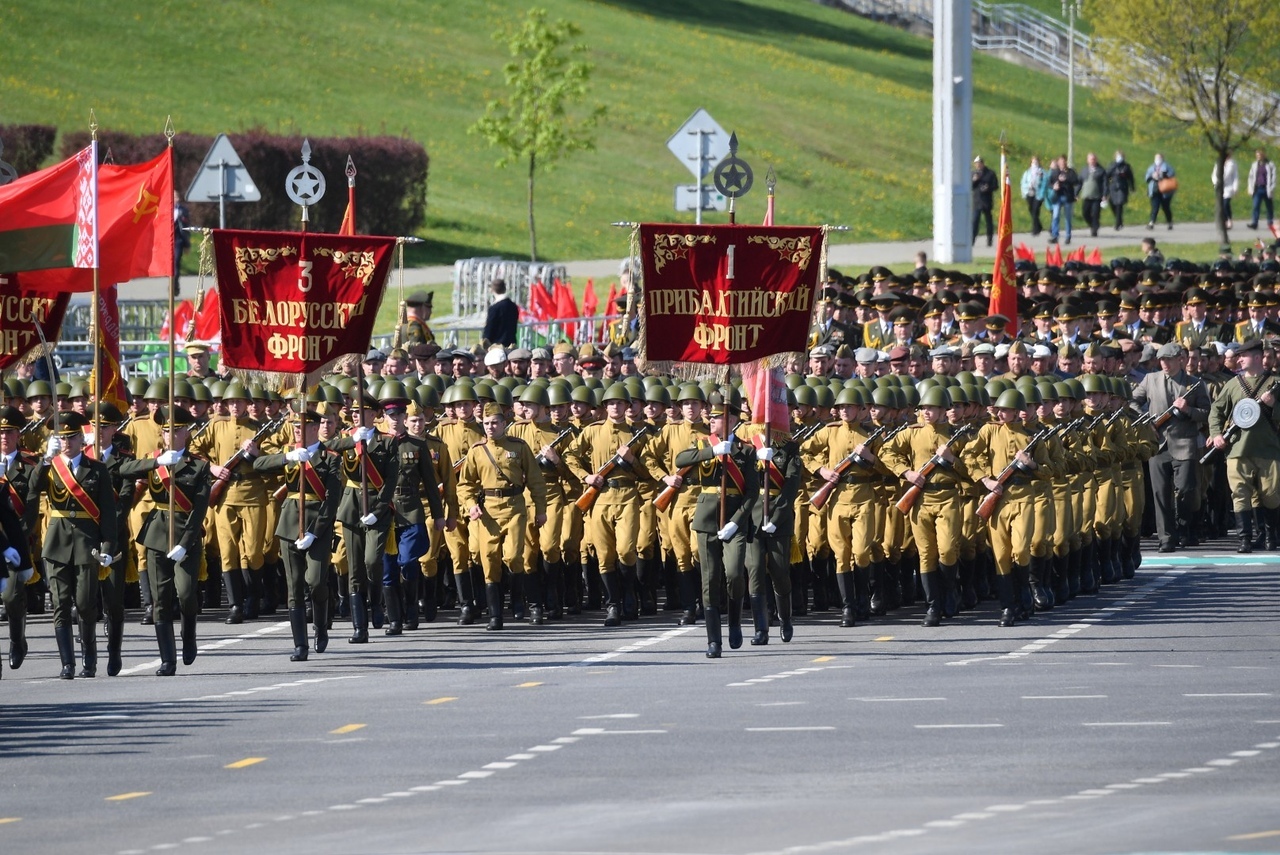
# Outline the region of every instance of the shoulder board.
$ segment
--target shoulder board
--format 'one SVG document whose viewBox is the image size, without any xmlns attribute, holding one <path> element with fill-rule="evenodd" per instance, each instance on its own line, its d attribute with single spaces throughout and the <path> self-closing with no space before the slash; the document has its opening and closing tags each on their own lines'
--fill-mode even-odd
<svg viewBox="0 0 1280 855">
<path fill-rule="evenodd" d="M 18 453 L 18 458 L 29 465 L 37 465 L 42 456 L 29 452 L 20 450 Z"/>
<path fill-rule="evenodd" d="M 483 439 L 479 441 L 474 443 L 469 447 L 476 448 L 487 444 L 487 439 Z"/>
<path fill-rule="evenodd" d="M 508 434 L 502 438 L 512 443 L 523 446 L 528 446 L 524 439 L 512 436 Z"/>
</svg>

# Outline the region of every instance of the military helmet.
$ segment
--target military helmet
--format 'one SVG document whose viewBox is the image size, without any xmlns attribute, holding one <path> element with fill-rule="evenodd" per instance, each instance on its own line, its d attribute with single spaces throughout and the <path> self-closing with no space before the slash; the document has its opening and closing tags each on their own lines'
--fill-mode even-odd
<svg viewBox="0 0 1280 855">
<path fill-rule="evenodd" d="M 835 407 L 835 396 L 830 387 L 824 384 L 815 388 L 814 391 L 816 402 L 815 406 L 826 408 Z"/>
<path fill-rule="evenodd" d="M 812 407 L 816 405 L 816 395 L 815 391 L 812 387 L 805 385 L 799 385 L 792 391 L 792 395 L 797 406 L 807 406 Z"/>
<path fill-rule="evenodd" d="M 128 382 L 126 387 L 129 394 L 134 397 L 139 397 L 144 395 L 147 389 L 148 381 L 143 376 L 134 376 Z"/>
<path fill-rule="evenodd" d="M 1026 408 L 1027 402 L 1024 394 L 1016 389 L 1005 389 L 999 395 L 995 403 L 996 408 L 1021 410 Z"/>
<path fill-rule="evenodd" d="M 330 384 L 322 384 L 321 388 L 324 402 L 340 406 L 344 403 L 344 397 L 341 391 L 337 386 Z"/>
<path fill-rule="evenodd" d="M 226 388 L 229 384 L 225 381 L 221 380 L 217 380 L 208 386 L 210 394 L 215 401 L 219 401 L 224 399 L 224 393 Z"/>
<path fill-rule="evenodd" d="M 1024 388 L 1018 389 L 1023 395 L 1028 406 L 1039 406 L 1043 401 L 1037 385 L 1031 384 Z"/>
<path fill-rule="evenodd" d="M 793 390 L 804 383 L 804 379 L 802 375 L 793 372 L 786 375 L 784 381 L 789 390 Z"/>
<path fill-rule="evenodd" d="M 917 388 L 913 385 L 908 385 L 897 389 L 897 393 L 901 396 L 901 408 L 915 407 L 918 403 L 920 398 L 920 394 Z"/>
<path fill-rule="evenodd" d="M 422 383 L 413 391 L 414 398 L 423 409 L 429 411 L 433 411 L 439 404 L 440 400 L 440 396 L 433 385 Z"/>
<path fill-rule="evenodd" d="M 948 389 L 938 386 L 933 386 L 920 393 L 918 406 L 923 407 L 936 407 L 949 408 L 952 404 L 952 399 Z"/>
<path fill-rule="evenodd" d="M 322 385 L 317 385 L 309 390 L 304 398 L 308 404 L 313 403 L 317 404 L 325 402 L 325 399 Z"/>
<path fill-rule="evenodd" d="M 896 389 L 883 388 L 876 388 L 871 394 L 871 403 L 876 406 L 890 408 L 897 408 L 897 398 Z M 937 388 L 931 386 L 930 389 Z"/>
<path fill-rule="evenodd" d="M 971 399 L 969 387 L 967 387 L 962 384 L 955 384 L 946 390 L 950 397 L 952 405 L 961 405 L 970 403 Z"/>
<path fill-rule="evenodd" d="M 191 384 L 187 379 L 179 378 L 174 381 L 173 388 L 174 399 L 181 399 L 194 400 L 194 391 Z"/>
<path fill-rule="evenodd" d="M 693 383 L 684 383 L 679 386 L 675 398 L 677 402 L 681 402 L 689 400 L 694 400 L 706 403 L 706 396 L 703 390 L 697 385 Z"/>
<path fill-rule="evenodd" d="M 402 381 L 392 379 L 385 381 L 377 393 L 375 398 L 378 403 L 383 405 L 393 403 L 406 403 L 410 400 L 410 396 Z"/>
<path fill-rule="evenodd" d="M 553 383 L 548 386 L 546 392 L 548 406 L 557 406 L 570 404 L 572 400 L 571 394 L 572 388 L 568 384 L 562 383 Z"/>
<path fill-rule="evenodd" d="M 491 389 L 491 397 L 494 402 L 505 408 L 513 405 L 514 399 L 510 390 L 503 386 L 494 384 Z"/>
<path fill-rule="evenodd" d="M 615 382 L 608 387 L 600 398 L 601 402 L 614 401 L 621 401 L 625 403 L 630 403 L 631 396 L 624 384 Z"/>
<path fill-rule="evenodd" d="M 1087 374 L 1078 379 L 1086 395 L 1099 393 L 1104 394 L 1112 394 L 1105 378 L 1095 374 Z"/>
<path fill-rule="evenodd" d="M 53 397 L 53 390 L 47 380 L 34 380 L 27 385 L 26 394 L 28 400 L 37 397 Z"/>
<path fill-rule="evenodd" d="M 572 402 L 584 404 L 593 407 L 597 405 L 591 389 L 585 385 L 574 387 L 571 393 Z"/>
<path fill-rule="evenodd" d="M 522 403 L 540 406 L 544 407 L 549 405 L 549 397 L 548 392 L 544 387 L 536 385 L 528 385 L 521 392 L 518 399 Z"/>
<path fill-rule="evenodd" d="M 666 386 L 659 383 L 652 383 L 646 388 L 644 398 L 646 403 L 658 404 L 663 407 L 667 407 L 671 405 L 671 396 Z"/>
<path fill-rule="evenodd" d="M 152 381 L 148 386 L 143 395 L 143 398 L 148 401 L 167 401 L 169 394 L 169 385 L 168 378 L 161 377 Z"/>
</svg>

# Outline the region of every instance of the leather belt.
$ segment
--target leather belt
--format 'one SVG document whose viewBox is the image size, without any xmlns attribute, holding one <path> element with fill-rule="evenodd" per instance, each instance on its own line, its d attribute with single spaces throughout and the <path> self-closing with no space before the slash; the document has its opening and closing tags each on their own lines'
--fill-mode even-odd
<svg viewBox="0 0 1280 855">
<path fill-rule="evenodd" d="M 483 490 L 483 496 L 490 498 L 512 498 L 523 494 L 523 488 L 515 487 L 509 487 L 507 488 L 492 488 Z"/>
<path fill-rule="evenodd" d="M 623 488 L 637 485 L 634 479 L 624 478 L 610 478 L 606 480 L 606 486 L 609 488 Z"/>
<path fill-rule="evenodd" d="M 49 516 L 53 518 L 80 519 L 90 520 L 92 517 L 88 512 L 81 510 L 73 510 L 49 509 Z"/>
<path fill-rule="evenodd" d="M 720 494 L 722 489 L 718 486 L 703 486 L 701 489 L 703 493 L 712 494 Z M 741 495 L 740 491 L 735 487 L 730 487 L 724 490 L 724 495 L 733 496 Z"/>
<path fill-rule="evenodd" d="M 846 475 L 839 478 L 839 483 L 848 485 L 869 484 L 875 484 L 880 483 L 881 479 L 877 476 L 854 476 Z"/>
</svg>

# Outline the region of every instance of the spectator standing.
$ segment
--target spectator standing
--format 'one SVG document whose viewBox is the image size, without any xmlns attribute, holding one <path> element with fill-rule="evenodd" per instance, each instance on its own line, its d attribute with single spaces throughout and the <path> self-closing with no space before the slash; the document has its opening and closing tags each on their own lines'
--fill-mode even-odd
<svg viewBox="0 0 1280 855">
<path fill-rule="evenodd" d="M 1048 186 L 1047 198 L 1051 206 L 1052 214 L 1050 229 L 1050 243 L 1058 243 L 1063 217 L 1065 213 L 1065 243 L 1071 244 L 1073 212 L 1079 185 L 1079 179 L 1074 169 L 1069 166 L 1065 155 L 1059 155 L 1047 178 Z"/>
<path fill-rule="evenodd" d="M 1155 153 L 1152 164 L 1145 172 L 1147 191 L 1151 204 L 1149 220 L 1147 230 L 1153 229 L 1159 213 L 1163 210 L 1169 230 L 1173 228 L 1171 208 L 1171 201 L 1177 189 L 1176 173 L 1164 159 L 1161 153 Z"/>
<path fill-rule="evenodd" d="M 1125 159 L 1123 152 L 1116 150 L 1114 161 L 1107 173 L 1107 197 L 1115 219 L 1115 230 L 1121 230 L 1124 225 L 1123 216 L 1125 207 L 1136 186 L 1134 174 L 1132 169 Z"/>
<path fill-rule="evenodd" d="M 1089 151 L 1085 170 L 1081 173 L 1080 197 L 1084 217 L 1089 227 L 1091 236 L 1096 237 L 1100 227 L 1101 211 L 1107 184 L 1107 173 L 1101 166 L 1095 153 Z"/>
<path fill-rule="evenodd" d="M 1252 209 L 1250 223 L 1250 228 L 1255 230 L 1258 226 L 1261 207 L 1265 204 L 1268 228 L 1273 225 L 1274 215 L 1274 194 L 1276 178 L 1275 164 L 1267 158 L 1264 150 L 1258 149 L 1255 153 L 1255 162 L 1251 166 L 1247 184 L 1252 195 Z"/>
<path fill-rule="evenodd" d="M 987 167 L 980 156 L 975 156 L 972 169 L 971 180 L 974 199 L 974 208 L 972 233 L 975 244 L 979 231 L 980 219 L 985 217 L 987 246 L 993 246 L 994 226 L 992 215 L 993 196 L 998 188 L 999 180 L 993 170 Z"/>
<path fill-rule="evenodd" d="M 1225 227 L 1230 230 L 1233 226 L 1233 219 L 1231 201 L 1238 190 L 1238 169 L 1232 153 L 1228 150 L 1223 170 L 1225 179 L 1222 186 L 1223 208 L 1223 216 Z M 1211 183 L 1216 187 L 1219 181 L 1218 166 L 1215 162 L 1211 175 Z"/>
<path fill-rule="evenodd" d="M 507 288 L 505 281 L 500 278 L 494 280 L 490 287 L 494 297 L 488 309 L 482 336 L 490 345 L 498 344 L 508 347 L 515 345 L 519 308 L 506 294 Z"/>
<path fill-rule="evenodd" d="M 1021 195 L 1025 198 L 1031 220 L 1031 233 L 1033 237 L 1039 235 L 1043 228 L 1040 216 L 1044 201 L 1047 187 L 1047 174 L 1041 165 L 1039 156 L 1032 156 L 1029 168 L 1023 173 L 1021 180 Z"/>
</svg>

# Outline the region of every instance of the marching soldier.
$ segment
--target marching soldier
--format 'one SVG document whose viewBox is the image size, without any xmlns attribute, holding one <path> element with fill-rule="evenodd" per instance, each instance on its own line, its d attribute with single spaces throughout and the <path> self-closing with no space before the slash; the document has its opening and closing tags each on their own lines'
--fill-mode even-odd
<svg viewBox="0 0 1280 855">
<path fill-rule="evenodd" d="M 674 458 L 684 450 L 697 447 L 698 441 L 710 435 L 703 418 L 707 397 L 695 383 L 685 383 L 678 388 L 676 398 L 683 417 L 681 421 L 667 423 L 653 448 L 660 464 L 668 473 L 661 478 L 667 490 L 678 490 L 673 502 L 669 505 L 667 530 L 670 536 L 670 546 L 676 565 L 678 590 L 682 615 L 678 622 L 682 626 L 695 624 L 700 586 L 692 525 L 700 489 L 699 478 L 682 476 Z"/>
<path fill-rule="evenodd" d="M 11 406 L 0 409 L 0 553 L 4 554 L 0 567 L 0 593 L 7 615 L 10 642 L 9 657 L 10 668 L 16 670 L 22 666 L 28 648 L 25 632 L 25 622 L 27 610 L 27 587 L 35 577 L 28 526 L 24 520 L 29 483 L 38 466 L 38 458 L 20 450 L 20 438 L 27 421 L 19 410 Z"/>
<path fill-rule="evenodd" d="M 742 644 L 741 615 L 745 584 L 743 579 L 748 541 L 752 533 L 753 500 L 758 488 L 755 449 L 734 437 L 738 416 L 738 405 L 731 395 L 728 401 L 721 397 L 711 403 L 708 436 L 697 438 L 695 447 L 681 451 L 676 457 L 677 467 L 694 466 L 700 487 L 692 528 L 697 534 L 702 573 L 702 593 L 708 644 L 706 654 L 707 658 L 720 658 L 722 653 L 720 613 L 721 589 L 727 587 L 730 649 L 739 649 Z"/>
<path fill-rule="evenodd" d="M 194 419 L 186 409 L 175 406 L 171 414 L 164 407 L 155 414 L 168 450 L 123 462 L 116 471 L 124 478 L 146 477 L 150 508 L 135 541 L 147 549 L 155 631 L 162 662 L 156 676 L 173 676 L 176 672 L 177 653 L 173 621 L 180 618 L 183 665 L 192 665 L 197 655 L 196 623 L 198 611 L 198 582 L 204 543 L 203 527 L 208 507 L 211 472 L 209 464 L 187 451 L 190 429 Z M 170 523 L 170 501 L 174 512 Z"/>
<path fill-rule="evenodd" d="M 459 503 L 477 529 L 478 556 L 484 573 L 486 601 L 490 612 L 487 630 L 502 630 L 502 569 L 504 562 L 514 577 L 524 573 L 524 545 L 528 510 L 524 496 L 527 488 L 533 503 L 533 520 L 535 527 L 546 523 L 546 486 L 533 453 L 524 441 L 506 435 L 507 422 L 500 405 L 491 402 L 483 410 L 483 425 L 485 436 L 470 449 L 464 462 L 458 486 Z"/>
<path fill-rule="evenodd" d="M 311 591 L 315 624 L 315 651 L 324 653 L 328 643 L 328 570 L 338 504 L 341 498 L 342 465 L 340 456 L 324 449 L 319 440 L 320 415 L 308 412 L 291 416 L 295 448 L 286 452 L 260 456 L 253 460 L 253 471 L 263 473 L 282 472 L 288 489 L 275 531 L 281 549 L 287 584 L 289 615 L 294 647 L 289 661 L 307 661 L 308 655 L 305 599 L 308 586 Z"/>
<path fill-rule="evenodd" d="M 83 430 L 89 420 L 76 412 L 61 414 L 59 428 L 48 441 L 44 457 L 29 485 L 26 506 L 28 526 L 34 522 L 41 497 L 48 498 L 48 517 L 42 552 L 54 602 L 53 625 L 62 666 L 61 679 L 75 678 L 75 653 L 73 644 L 71 618 L 73 604 L 79 612 L 83 658 L 81 677 L 96 677 L 96 618 L 99 568 L 110 566 L 116 547 L 116 508 L 110 473 L 105 465 L 83 454 Z"/>
<path fill-rule="evenodd" d="M 123 420 L 123 416 L 113 404 L 104 401 L 96 405 L 92 413 L 92 427 L 101 450 L 101 460 L 110 470 L 117 503 L 117 527 L 115 540 L 121 547 L 120 554 L 110 567 L 100 571 L 99 580 L 107 627 L 108 649 L 107 676 L 117 676 L 122 667 L 122 655 L 125 575 L 128 562 L 126 545 L 129 541 L 128 512 L 134 501 L 135 479 L 121 474 L 122 465 L 135 458 L 126 438 L 117 435 L 117 427 Z M 85 436 L 85 453 L 93 457 L 95 441 L 92 433 Z"/>
<path fill-rule="evenodd" d="M 474 406 L 478 402 L 470 384 L 456 384 L 447 388 L 441 399 L 448 417 L 440 421 L 435 434 L 445 444 L 455 475 L 474 444 L 484 436 L 474 417 Z M 460 610 L 458 625 L 471 625 L 475 619 L 476 603 L 473 573 L 473 558 L 470 541 L 468 520 L 465 514 L 460 514 L 455 529 L 445 533 L 445 542 L 451 559 Z"/>
<path fill-rule="evenodd" d="M 769 626 L 766 583 L 771 583 L 777 607 L 781 641 L 790 642 L 793 637 L 791 567 L 791 545 L 795 532 L 795 506 L 802 482 L 806 474 L 798 445 L 788 433 L 774 433 L 766 439 L 766 432 L 753 426 L 743 430 L 743 437 L 755 447 L 760 491 L 752 512 L 754 534 L 747 547 L 746 564 L 754 630 L 751 645 L 768 644 Z"/>
</svg>

